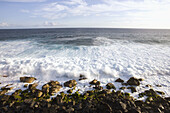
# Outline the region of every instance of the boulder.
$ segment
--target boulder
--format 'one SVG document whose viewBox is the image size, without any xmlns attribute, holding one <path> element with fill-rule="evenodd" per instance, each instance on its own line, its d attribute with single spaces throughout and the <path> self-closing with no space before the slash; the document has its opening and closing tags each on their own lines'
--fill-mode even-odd
<svg viewBox="0 0 170 113">
<path fill-rule="evenodd" d="M 80 74 L 79 82 L 80 80 L 84 80 L 88 78 L 85 77 L 85 75 Z"/>
<path fill-rule="evenodd" d="M 161 91 L 155 91 L 158 93 L 162 95 L 165 95 L 165 93 Z"/>
<path fill-rule="evenodd" d="M 144 79 L 142 78 L 137 79 L 140 81 L 144 81 Z"/>
<path fill-rule="evenodd" d="M 1 92 L 0 90 L 0 95 L 2 95 L 8 92 L 8 90 L 2 90 Z"/>
<path fill-rule="evenodd" d="M 92 88 L 94 88 L 94 89 L 98 90 L 102 90 L 104 88 L 101 86 L 96 86 Z"/>
<path fill-rule="evenodd" d="M 39 91 L 36 92 L 36 97 L 41 97 L 43 94 L 43 92 L 39 90 Z"/>
<path fill-rule="evenodd" d="M 127 89 L 131 89 L 131 91 L 132 93 L 137 92 L 136 88 L 134 87 L 127 87 Z"/>
<path fill-rule="evenodd" d="M 35 80 L 37 79 L 33 77 L 20 77 L 20 81 L 23 82 L 27 83 L 31 83 Z"/>
<path fill-rule="evenodd" d="M 140 84 L 139 80 L 137 78 L 133 77 L 131 77 L 127 82 L 128 85 L 132 85 L 139 86 Z"/>
<path fill-rule="evenodd" d="M 30 84 L 29 87 L 29 89 L 35 89 L 38 85 L 38 83 L 33 83 L 35 84 Z"/>
<path fill-rule="evenodd" d="M 116 80 L 114 81 L 117 82 L 123 83 L 125 81 L 119 78 Z"/>
<path fill-rule="evenodd" d="M 94 85 L 100 85 L 100 81 L 97 81 L 95 78 L 93 81 L 89 82 L 89 84 Z"/>
<path fill-rule="evenodd" d="M 70 80 L 64 83 L 65 88 L 66 87 L 70 87 L 71 88 L 77 85 L 77 84 L 76 80 Z"/>
<path fill-rule="evenodd" d="M 51 86 L 59 85 L 60 83 L 57 81 L 50 81 L 48 84 Z"/>
<path fill-rule="evenodd" d="M 119 89 L 123 90 L 127 88 L 125 87 L 120 87 Z"/>
<path fill-rule="evenodd" d="M 50 86 L 47 82 L 47 84 L 44 84 L 42 87 L 42 91 L 45 93 L 49 93 Z"/>
<path fill-rule="evenodd" d="M 112 83 L 108 83 L 106 86 L 107 89 L 116 89 L 116 88 Z"/>
<path fill-rule="evenodd" d="M 24 88 L 27 88 L 28 86 L 28 84 L 26 84 L 25 83 Z"/>
<path fill-rule="evenodd" d="M 68 93 L 72 93 L 73 91 L 74 90 L 70 89 L 66 92 Z"/>
<path fill-rule="evenodd" d="M 50 88 L 50 93 L 53 94 L 59 92 L 62 87 L 61 85 L 56 85 Z"/>
</svg>

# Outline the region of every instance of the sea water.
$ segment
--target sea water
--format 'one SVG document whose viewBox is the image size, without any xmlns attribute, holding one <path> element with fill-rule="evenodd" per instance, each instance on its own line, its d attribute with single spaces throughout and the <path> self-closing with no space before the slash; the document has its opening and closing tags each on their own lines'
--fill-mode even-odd
<svg viewBox="0 0 170 113">
<path fill-rule="evenodd" d="M 109 82 L 112 82 L 116 85 L 117 89 L 121 87 L 121 84 L 113 82 L 118 78 L 120 78 L 126 81 L 133 76 L 139 78 L 143 78 L 144 80 L 141 84 L 141 86 L 137 87 L 137 93 L 132 93 L 134 95 L 147 89 L 144 85 L 150 84 L 155 89 L 160 90 L 165 92 L 165 96 L 170 96 L 170 30 L 128 29 L 117 29 L 95 28 L 65 28 L 59 29 L 18 29 L 0 30 L 0 83 L 1 81 L 0 87 L 12 83 L 14 87 L 13 91 L 17 89 L 23 88 L 23 83 L 19 82 L 19 77 L 24 76 L 32 76 L 38 79 L 34 82 L 39 82 L 39 89 L 44 84 L 52 80 L 58 80 L 62 84 L 66 81 L 72 79 L 78 80 L 77 89 L 81 89 L 81 92 L 91 89 L 89 86 L 88 82 L 94 79 L 100 80 L 103 87 Z M 78 81 L 80 73 L 84 75 L 89 79 L 82 81 Z M 65 91 L 69 88 L 62 88 L 61 91 Z M 1 77 L 6 74 L 9 77 Z M 160 85 L 163 87 L 158 87 L 155 85 Z M 129 91 L 127 88 L 125 91 Z"/>
</svg>

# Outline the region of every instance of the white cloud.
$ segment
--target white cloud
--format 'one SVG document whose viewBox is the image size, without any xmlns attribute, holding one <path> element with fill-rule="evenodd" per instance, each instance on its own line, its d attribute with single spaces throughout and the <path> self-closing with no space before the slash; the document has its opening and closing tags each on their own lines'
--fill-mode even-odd
<svg viewBox="0 0 170 113">
<path fill-rule="evenodd" d="M 51 22 L 45 21 L 43 25 L 46 26 L 56 26 L 61 25 L 57 22 Z"/>
<path fill-rule="evenodd" d="M 49 15 L 56 15 L 56 13 L 68 13 L 65 15 L 78 15 L 82 16 L 87 15 L 91 15 L 108 12 L 112 12 L 112 14 L 116 12 L 125 11 L 131 12 L 132 11 L 144 11 L 142 12 L 149 11 L 162 10 L 163 13 L 166 5 L 166 7 L 170 5 L 170 2 L 165 0 L 166 1 L 162 2 L 158 0 L 149 0 L 139 1 L 129 0 L 125 1 L 111 0 L 101 0 L 104 2 L 99 4 L 94 4 L 90 5 L 84 0 L 71 0 L 69 1 L 62 1 L 58 2 L 50 3 L 44 6 L 39 11 L 39 12 L 43 12 L 43 14 L 52 13 Z M 167 10 L 170 9 L 169 7 Z"/>
<path fill-rule="evenodd" d="M 71 1 L 67 1 L 61 2 L 68 5 L 79 5 L 77 4 L 82 5 L 87 5 L 87 3 L 85 1 L 81 0 L 69 0 Z"/>
<path fill-rule="evenodd" d="M 30 13 L 30 11 L 28 10 L 22 9 L 21 12 L 26 13 Z"/>
<path fill-rule="evenodd" d="M 100 0 L 100 2 L 93 4 L 88 3 L 87 0 L 62 0 L 64 1 L 59 1 L 51 3 L 44 5 L 40 8 L 33 12 L 33 16 L 41 17 L 49 19 L 53 19 L 53 20 L 62 18 L 66 17 L 69 18 L 75 16 L 80 16 L 77 18 L 81 18 L 84 16 L 89 16 L 94 17 L 98 20 L 100 15 L 101 18 L 106 18 L 110 20 L 112 24 L 112 25 L 117 25 L 118 23 L 127 25 L 133 23 L 134 25 L 140 23 L 144 26 L 150 25 L 151 26 L 157 24 L 165 24 L 170 26 L 170 21 L 169 23 L 170 18 L 169 14 L 170 8 L 170 1 L 168 0 L 117 0 Z M 114 20 L 115 22 L 116 20 L 117 24 L 115 24 Z"/>
<path fill-rule="evenodd" d="M 0 27 L 8 27 L 9 25 L 9 24 L 5 22 L 1 22 L 3 23 L 0 23 Z"/>
<path fill-rule="evenodd" d="M 0 0 L 0 1 L 11 2 L 43 2 L 47 0 Z"/>
</svg>

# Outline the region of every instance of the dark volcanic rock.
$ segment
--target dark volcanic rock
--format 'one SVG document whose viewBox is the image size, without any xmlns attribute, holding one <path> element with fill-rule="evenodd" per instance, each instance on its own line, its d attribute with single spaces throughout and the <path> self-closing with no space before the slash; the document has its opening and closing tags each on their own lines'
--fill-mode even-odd
<svg viewBox="0 0 170 113">
<path fill-rule="evenodd" d="M 111 83 L 109 83 L 106 85 L 107 89 L 116 89 L 116 87 Z"/>
<path fill-rule="evenodd" d="M 2 95 L 8 92 L 8 90 L 2 90 L 1 92 L 0 90 L 0 95 Z"/>
<path fill-rule="evenodd" d="M 28 84 L 26 84 L 25 83 L 24 88 L 27 88 L 28 86 Z"/>
<path fill-rule="evenodd" d="M 85 75 L 80 74 L 79 82 L 80 80 L 84 80 L 88 78 L 85 77 Z"/>
<path fill-rule="evenodd" d="M 128 85 L 132 85 L 139 86 L 140 84 L 139 80 L 137 78 L 133 77 L 131 77 L 127 82 Z"/>
<path fill-rule="evenodd" d="M 122 89 L 123 90 L 127 88 L 125 87 L 121 87 L 118 89 Z"/>
<path fill-rule="evenodd" d="M 33 83 L 35 84 L 30 84 L 29 87 L 29 89 L 35 89 L 38 85 L 38 83 Z"/>
<path fill-rule="evenodd" d="M 77 85 L 77 84 L 76 80 L 70 80 L 64 83 L 65 88 L 66 87 L 70 87 L 71 88 Z"/>
<path fill-rule="evenodd" d="M 119 77 L 115 82 L 118 82 L 123 83 L 125 81 L 121 79 Z"/>
<path fill-rule="evenodd" d="M 134 87 L 127 87 L 127 89 L 131 89 L 131 91 L 132 93 L 137 92 L 136 88 Z"/>
<path fill-rule="evenodd" d="M 58 81 L 51 81 L 46 84 L 42 86 L 42 90 L 36 89 L 36 83 L 29 86 L 29 89 L 26 89 L 22 91 L 21 89 L 17 90 L 11 95 L 6 95 L 4 94 L 0 95 L 0 113 L 49 113 L 75 113 L 129 113 L 169 113 L 170 109 L 170 97 L 168 97 L 164 98 L 162 95 L 158 95 L 158 92 L 153 90 L 153 89 L 146 90 L 146 91 L 139 94 L 142 96 L 146 96 L 147 98 L 145 102 L 141 101 L 142 100 L 137 100 L 131 96 L 130 95 L 130 94 L 120 90 L 116 92 L 114 91 L 116 90 L 108 90 L 111 89 L 115 89 L 114 85 L 112 83 L 108 83 L 106 86 L 108 89 L 99 90 L 101 89 L 100 82 L 94 79 L 91 83 L 95 89 L 96 90 L 91 90 L 87 91 L 83 94 L 82 94 L 77 91 L 73 93 L 72 92 L 73 88 L 68 90 L 69 95 L 62 92 L 55 97 L 51 97 L 50 98 L 51 94 L 58 92 L 62 87 L 59 83 Z M 70 80 L 65 83 L 66 88 L 67 87 L 75 87 L 76 84 L 74 80 Z M 2 93 L 2 91 L 8 91 L 5 87 L 1 88 L 3 89 L 0 93 Z M 127 89 L 136 90 L 135 87 L 127 87 L 129 88 Z M 124 90 L 124 87 L 120 88 Z"/>
<path fill-rule="evenodd" d="M 89 82 L 89 84 L 94 85 L 100 85 L 100 81 L 97 81 L 95 78 L 93 81 Z"/>
<path fill-rule="evenodd" d="M 74 90 L 70 89 L 66 92 L 68 93 L 72 93 L 73 91 Z"/>
<path fill-rule="evenodd" d="M 92 88 L 94 88 L 94 89 L 98 90 L 102 90 L 104 88 L 101 86 L 96 86 Z"/>
<path fill-rule="evenodd" d="M 47 82 L 47 84 L 44 84 L 42 87 L 42 91 L 45 93 L 49 93 L 50 86 Z"/>
<path fill-rule="evenodd" d="M 40 90 L 36 92 L 36 97 L 41 97 L 43 94 L 44 93 Z"/>
<path fill-rule="evenodd" d="M 37 79 L 33 77 L 20 77 L 20 81 L 22 82 L 31 83 L 35 80 Z"/>
<path fill-rule="evenodd" d="M 51 86 L 59 85 L 61 84 L 57 81 L 50 81 L 48 84 Z"/>
<path fill-rule="evenodd" d="M 162 95 L 165 95 L 165 93 L 161 91 L 155 91 L 158 93 Z"/>
<path fill-rule="evenodd" d="M 62 87 L 61 85 L 54 85 L 56 86 L 52 86 L 50 89 L 50 93 L 53 94 L 59 92 Z"/>
</svg>

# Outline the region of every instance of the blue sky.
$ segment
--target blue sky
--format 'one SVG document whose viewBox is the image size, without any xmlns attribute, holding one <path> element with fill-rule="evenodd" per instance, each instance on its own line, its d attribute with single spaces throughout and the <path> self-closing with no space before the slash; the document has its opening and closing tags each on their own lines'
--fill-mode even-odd
<svg viewBox="0 0 170 113">
<path fill-rule="evenodd" d="M 44 28 L 77 27 L 92 27 L 125 28 L 166 28 L 170 29 L 170 13 L 169 15 L 170 7 L 170 0 L 0 0 L 0 28 L 40 28 Z"/>
</svg>

